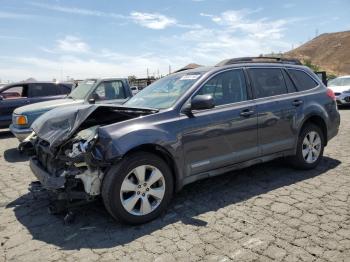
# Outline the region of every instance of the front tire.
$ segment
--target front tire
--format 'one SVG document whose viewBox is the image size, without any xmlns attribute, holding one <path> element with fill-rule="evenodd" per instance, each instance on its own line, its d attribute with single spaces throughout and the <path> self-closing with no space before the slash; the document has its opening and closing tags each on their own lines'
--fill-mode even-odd
<svg viewBox="0 0 350 262">
<path fill-rule="evenodd" d="M 325 141 L 324 135 L 320 127 L 313 124 L 307 124 L 302 130 L 300 134 L 298 139 L 296 155 L 290 158 L 290 162 L 295 168 L 308 170 L 314 168 L 318 165 L 322 158 L 324 149 Z"/>
<path fill-rule="evenodd" d="M 105 176 L 102 185 L 102 196 L 104 204 L 109 213 L 116 219 L 129 224 L 140 224 L 148 222 L 159 216 L 167 207 L 172 197 L 173 191 L 173 177 L 170 169 L 166 162 L 155 154 L 144 152 L 138 152 L 124 158 L 121 162 L 116 165 L 112 166 Z"/>
</svg>

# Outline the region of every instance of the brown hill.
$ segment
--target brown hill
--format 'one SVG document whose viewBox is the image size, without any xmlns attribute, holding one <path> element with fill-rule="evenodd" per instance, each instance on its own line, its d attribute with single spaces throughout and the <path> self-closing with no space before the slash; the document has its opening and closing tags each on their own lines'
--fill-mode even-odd
<svg viewBox="0 0 350 262">
<path fill-rule="evenodd" d="M 319 66 L 322 70 L 326 70 L 328 73 L 332 73 L 338 75 L 343 75 L 350 74 L 350 31 L 344 31 L 346 32 L 329 33 L 323 34 L 311 40 L 297 48 L 285 53 L 285 56 L 290 57 L 295 57 L 304 61 L 309 59 L 312 64 Z"/>
</svg>

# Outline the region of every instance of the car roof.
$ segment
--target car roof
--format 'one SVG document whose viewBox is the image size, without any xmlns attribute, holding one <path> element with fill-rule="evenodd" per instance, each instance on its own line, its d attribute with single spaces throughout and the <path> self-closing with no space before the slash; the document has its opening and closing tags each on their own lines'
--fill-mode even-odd
<svg viewBox="0 0 350 262">
<path fill-rule="evenodd" d="M 81 81 L 86 81 L 84 80 L 90 81 L 88 80 L 93 81 L 104 81 L 119 80 L 127 80 L 127 78 L 113 77 L 104 77 L 100 78 L 87 78 Z"/>
<path fill-rule="evenodd" d="M 178 75 L 184 74 L 199 73 L 216 72 L 224 70 L 224 69 L 248 67 L 271 67 L 282 68 L 280 67 L 292 68 L 301 69 L 310 71 L 311 70 L 307 67 L 302 65 L 289 64 L 285 63 L 234 63 L 236 64 L 232 64 L 221 66 L 201 67 L 200 67 L 193 69 L 185 70 L 174 74 L 180 74 Z"/>
</svg>

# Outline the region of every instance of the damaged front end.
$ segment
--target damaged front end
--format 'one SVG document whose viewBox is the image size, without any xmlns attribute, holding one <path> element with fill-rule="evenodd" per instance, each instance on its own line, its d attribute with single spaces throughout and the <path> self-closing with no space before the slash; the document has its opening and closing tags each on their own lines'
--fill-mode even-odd
<svg viewBox="0 0 350 262">
<path fill-rule="evenodd" d="M 156 111 L 149 109 L 144 109 L 126 108 L 118 106 L 86 105 L 79 108 L 70 107 L 59 111 L 55 109 L 41 116 L 32 126 L 34 132 L 19 145 L 30 155 L 30 168 L 40 182 L 42 187 L 58 194 L 58 199 L 67 200 L 83 199 L 90 200 L 101 194 L 101 185 L 104 174 L 110 165 L 117 160 L 110 161 L 105 159 L 104 154 L 105 148 L 101 145 L 99 135 L 99 128 L 102 126 L 123 121 L 143 115 L 154 113 Z"/>
</svg>

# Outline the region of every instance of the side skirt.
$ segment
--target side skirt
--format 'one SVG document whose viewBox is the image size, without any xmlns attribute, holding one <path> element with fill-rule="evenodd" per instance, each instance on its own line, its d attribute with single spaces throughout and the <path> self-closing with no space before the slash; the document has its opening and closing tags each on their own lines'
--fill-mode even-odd
<svg viewBox="0 0 350 262">
<path fill-rule="evenodd" d="M 290 150 L 279 152 L 272 154 L 260 157 L 250 160 L 238 163 L 220 168 L 201 173 L 189 176 L 185 178 L 184 179 L 182 185 L 183 186 L 196 181 L 210 177 L 212 177 L 223 174 L 228 172 L 245 168 L 254 165 L 259 164 L 270 161 L 277 158 L 289 156 L 295 154 L 295 150 L 293 149 L 294 150 Z"/>
</svg>

